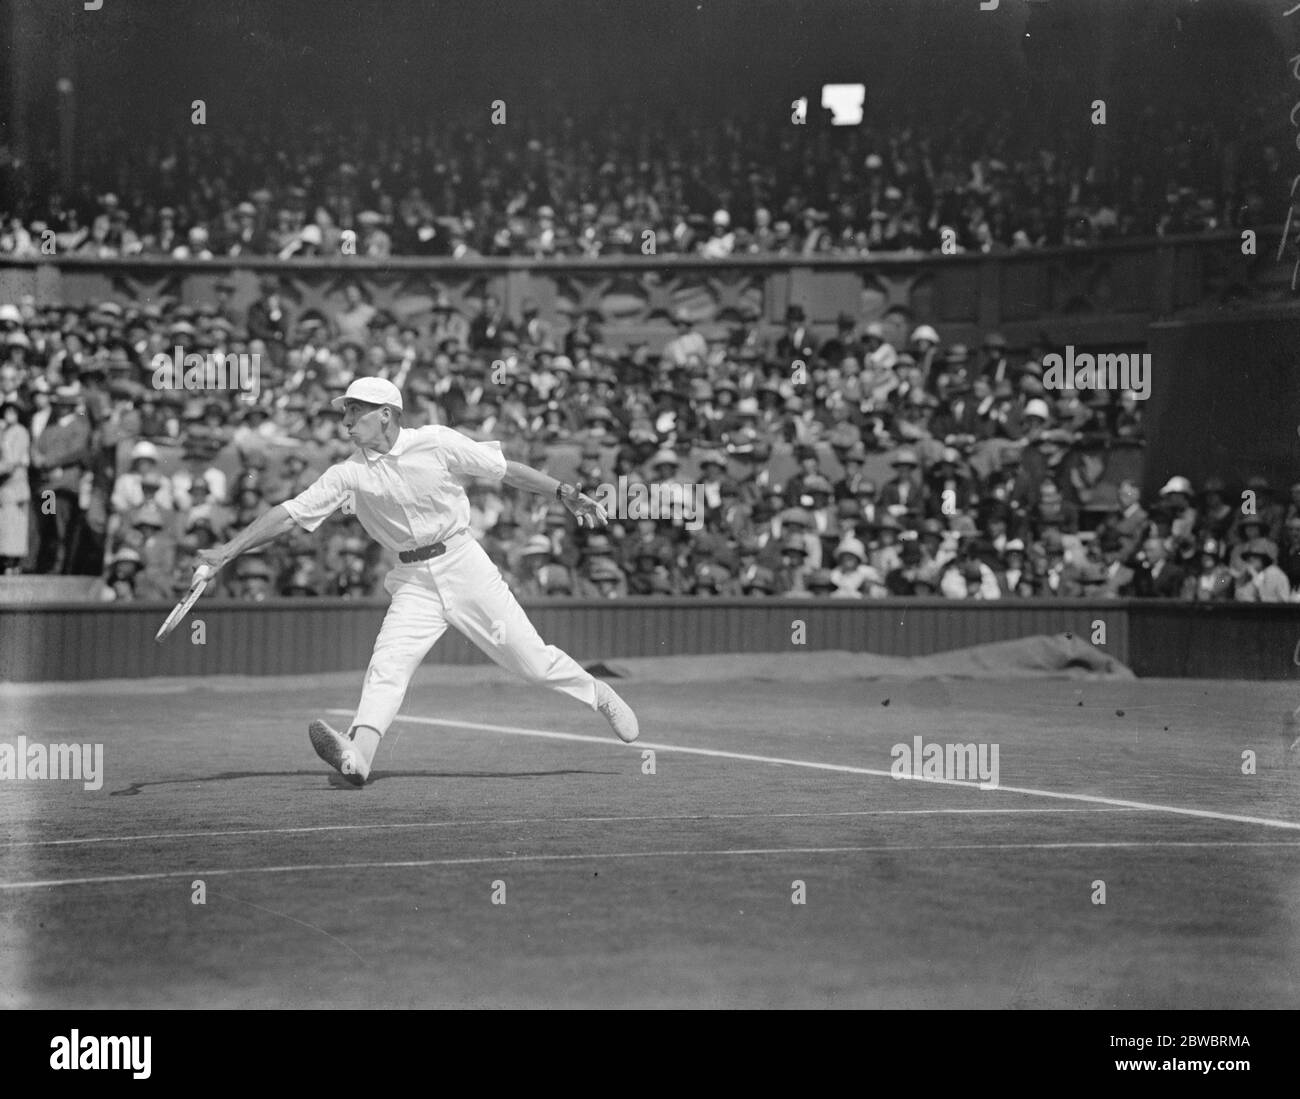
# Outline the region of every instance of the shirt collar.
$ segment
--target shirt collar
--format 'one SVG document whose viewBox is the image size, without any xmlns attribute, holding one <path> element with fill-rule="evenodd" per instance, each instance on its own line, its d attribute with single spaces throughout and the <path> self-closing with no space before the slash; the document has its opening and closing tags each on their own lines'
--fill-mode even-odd
<svg viewBox="0 0 1300 1099">
<path fill-rule="evenodd" d="M 361 448 L 361 452 L 367 462 L 372 462 L 383 458 L 400 456 L 410 444 L 413 429 L 401 428 L 397 438 L 389 451 L 383 453 L 366 448 Z"/>
</svg>

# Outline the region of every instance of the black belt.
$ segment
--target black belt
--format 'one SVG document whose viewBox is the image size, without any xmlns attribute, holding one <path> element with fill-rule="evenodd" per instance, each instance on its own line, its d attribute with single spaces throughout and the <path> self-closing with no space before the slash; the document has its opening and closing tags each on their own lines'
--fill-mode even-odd
<svg viewBox="0 0 1300 1099">
<path fill-rule="evenodd" d="M 445 542 L 437 542 L 412 550 L 398 552 L 399 560 L 405 564 L 417 563 L 437 557 L 445 553 L 447 548 Z"/>
</svg>

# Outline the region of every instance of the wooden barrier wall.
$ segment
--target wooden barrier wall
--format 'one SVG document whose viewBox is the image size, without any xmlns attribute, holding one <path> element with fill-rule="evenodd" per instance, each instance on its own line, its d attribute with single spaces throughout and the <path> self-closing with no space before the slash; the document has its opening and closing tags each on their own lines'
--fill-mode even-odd
<svg viewBox="0 0 1300 1099">
<path fill-rule="evenodd" d="M 793 620 L 805 621 L 807 644 L 799 651 L 838 650 L 912 656 L 1035 635 L 1069 632 L 1088 639 L 1096 619 L 1106 622 L 1107 652 L 1142 676 L 1248 679 L 1300 679 L 1293 656 L 1300 641 L 1300 608 L 1289 606 L 1171 604 L 1158 601 L 1045 601 L 965 603 L 934 599 L 900 599 L 854 603 L 832 600 L 632 599 L 609 602 L 558 600 L 525 604 L 541 635 L 582 661 L 661 655 L 790 651 Z M 169 607 L 155 604 L 0 605 L 0 681 L 58 681 L 190 675 L 285 675 L 364 670 L 385 609 L 385 601 L 275 599 L 261 604 L 212 601 L 161 646 L 152 637 Z M 487 658 L 451 630 L 430 654 L 429 661 L 444 664 L 485 663 Z M 202 621 L 206 643 L 193 644 L 193 625 Z"/>
</svg>

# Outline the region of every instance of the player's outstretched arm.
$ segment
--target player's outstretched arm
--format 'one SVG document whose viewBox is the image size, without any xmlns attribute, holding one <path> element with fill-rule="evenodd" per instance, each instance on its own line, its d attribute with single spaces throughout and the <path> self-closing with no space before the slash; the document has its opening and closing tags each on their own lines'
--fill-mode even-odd
<svg viewBox="0 0 1300 1099">
<path fill-rule="evenodd" d="M 240 555 L 275 540 L 297 526 L 284 505 L 278 505 L 257 519 L 249 526 L 226 543 L 199 552 L 200 568 L 208 568 L 211 576 Z"/>
<path fill-rule="evenodd" d="M 546 496 L 556 496 L 577 519 L 579 525 L 594 528 L 607 526 L 608 518 L 605 508 L 594 499 L 582 493 L 580 486 L 562 483 L 557 479 L 514 461 L 507 461 L 503 483 L 512 487 Z"/>
</svg>

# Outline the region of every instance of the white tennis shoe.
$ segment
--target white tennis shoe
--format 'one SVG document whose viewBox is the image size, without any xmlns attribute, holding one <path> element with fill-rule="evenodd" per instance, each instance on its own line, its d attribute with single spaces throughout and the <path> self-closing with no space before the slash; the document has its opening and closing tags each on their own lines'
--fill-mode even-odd
<svg viewBox="0 0 1300 1099">
<path fill-rule="evenodd" d="M 357 787 L 363 786 L 369 776 L 369 765 L 362 752 L 353 742 L 351 738 L 338 732 L 323 721 L 315 720 L 309 726 L 309 737 L 316 753 L 348 782 Z"/>
<path fill-rule="evenodd" d="M 634 712 L 609 684 L 602 680 L 596 680 L 596 708 L 607 720 L 618 737 L 626 743 L 632 743 L 639 735 L 639 725 Z"/>
</svg>

